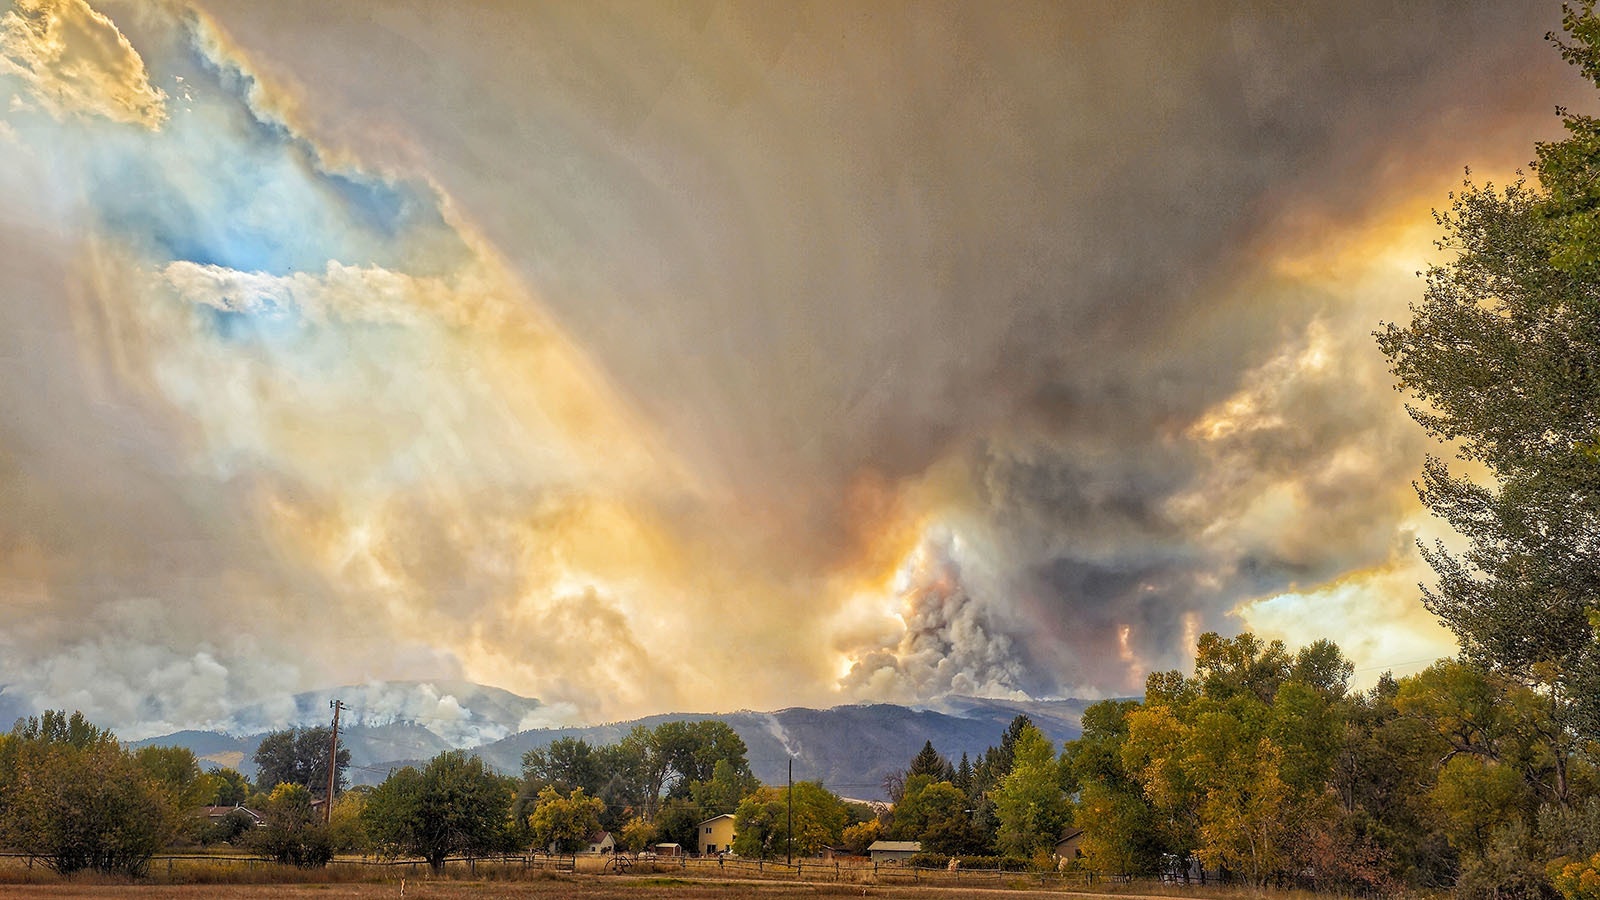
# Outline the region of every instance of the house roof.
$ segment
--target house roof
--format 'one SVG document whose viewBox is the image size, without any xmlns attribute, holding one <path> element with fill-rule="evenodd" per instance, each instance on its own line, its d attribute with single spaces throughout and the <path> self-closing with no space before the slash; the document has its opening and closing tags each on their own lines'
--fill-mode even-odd
<svg viewBox="0 0 1600 900">
<path fill-rule="evenodd" d="M 733 819 L 735 818 L 733 814 L 719 814 L 698 823 L 697 827 L 704 826 L 721 819 Z"/>
<path fill-rule="evenodd" d="M 1068 841 L 1078 837 L 1084 833 L 1082 828 L 1070 828 L 1058 839 L 1057 843 Z"/>
<path fill-rule="evenodd" d="M 239 811 L 244 813 L 257 820 L 261 818 L 260 814 L 252 810 L 242 806 L 206 806 L 202 808 L 203 814 L 210 818 L 221 818 L 235 811 Z"/>
<path fill-rule="evenodd" d="M 602 830 L 591 834 L 586 837 L 586 842 L 592 844 L 599 844 L 610 838 L 609 831 Z"/>
<path fill-rule="evenodd" d="M 921 848 L 921 841 L 880 841 L 874 842 L 868 847 L 868 851 L 900 851 L 919 852 Z"/>
</svg>

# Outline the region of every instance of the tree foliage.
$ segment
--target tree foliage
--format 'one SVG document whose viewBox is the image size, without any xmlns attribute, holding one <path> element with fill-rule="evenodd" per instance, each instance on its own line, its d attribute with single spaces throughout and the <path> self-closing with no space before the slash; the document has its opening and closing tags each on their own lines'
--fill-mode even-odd
<svg viewBox="0 0 1600 900">
<path fill-rule="evenodd" d="M 139 876 L 145 873 L 151 856 L 176 834 L 183 810 L 177 797 L 118 743 L 113 734 L 91 724 L 79 712 L 49 711 L 19 722 L 10 734 L 0 738 L 0 842 L 40 860 L 62 875 L 88 869 L 103 873 Z"/>
<path fill-rule="evenodd" d="M 256 787 L 263 792 L 270 792 L 279 784 L 297 784 L 307 788 L 315 798 L 327 794 L 329 749 L 332 742 L 331 728 L 318 726 L 309 728 L 293 728 L 271 732 L 263 738 L 252 757 L 257 766 Z M 350 751 L 342 745 L 337 752 L 335 794 L 344 790 L 346 783 L 345 772 L 350 762 Z"/>
<path fill-rule="evenodd" d="M 1580 716 L 1589 735 L 1600 735 L 1600 711 L 1593 700 L 1600 682 L 1600 652 L 1593 620 L 1600 608 L 1600 268 L 1596 248 L 1600 166 L 1600 120 L 1566 112 L 1566 140 L 1536 145 L 1536 186 L 1520 180 L 1503 189 L 1469 182 L 1437 217 L 1452 259 L 1428 271 L 1424 296 L 1405 325 L 1390 323 L 1376 334 L 1414 418 L 1431 436 L 1452 443 L 1465 471 L 1430 456 L 1418 490 L 1425 504 L 1469 541 L 1461 553 L 1439 544 L 1422 548 L 1439 581 L 1424 590 L 1424 602 L 1457 636 L 1474 663 L 1547 691 L 1558 717 Z M 1566 10 L 1563 55 L 1592 79 L 1596 76 L 1596 19 L 1591 1 Z"/>
<path fill-rule="evenodd" d="M 279 863 L 307 868 L 324 867 L 334 856 L 333 840 L 312 802 L 312 795 L 306 786 L 284 782 L 277 785 L 272 791 L 262 809 L 264 825 L 251 831 L 246 839 L 247 845 L 262 855 Z"/>
<path fill-rule="evenodd" d="M 388 855 L 410 854 L 423 857 L 435 871 L 442 870 L 445 859 L 455 853 L 481 854 L 507 848 L 511 837 L 510 812 L 515 783 L 488 770 L 480 759 L 458 751 L 447 751 L 433 758 L 421 772 L 408 766 L 393 773 L 369 795 L 360 818 L 375 846 Z"/>
<path fill-rule="evenodd" d="M 1007 854 L 1020 857 L 1030 857 L 1040 850 L 1052 848 L 1068 819 L 1068 809 L 1062 786 L 1062 771 L 1051 743 L 1037 727 L 1028 724 L 1014 740 L 1012 766 L 995 793 L 995 804 L 999 825 L 997 837 L 999 847 Z"/>
<path fill-rule="evenodd" d="M 792 788 L 760 787 L 740 804 L 736 812 L 736 833 L 734 849 L 738 855 L 754 858 L 780 858 L 792 853 L 798 857 L 814 855 L 824 847 L 840 844 L 849 814 L 843 801 L 818 782 L 795 782 Z M 789 828 L 791 798 L 793 828 L 791 845 Z"/>
<path fill-rule="evenodd" d="M 546 787 L 538 797 L 538 802 L 527 822 L 535 848 L 548 848 L 551 852 L 572 853 L 584 848 L 588 838 L 599 830 L 599 814 L 604 804 L 597 798 L 587 797 L 582 787 L 573 788 L 568 796 L 562 796 L 554 787 Z"/>
</svg>

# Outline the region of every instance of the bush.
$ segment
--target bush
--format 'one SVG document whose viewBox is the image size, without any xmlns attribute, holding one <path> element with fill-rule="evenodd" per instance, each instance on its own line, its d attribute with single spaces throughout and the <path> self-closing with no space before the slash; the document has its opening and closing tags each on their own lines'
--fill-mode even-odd
<svg viewBox="0 0 1600 900">
<path fill-rule="evenodd" d="M 1586 860 L 1563 857 L 1552 862 L 1548 869 L 1550 880 L 1565 900 L 1600 900 L 1600 854 L 1596 854 Z"/>
<path fill-rule="evenodd" d="M 253 829 L 245 842 L 254 852 L 280 863 L 309 868 L 325 866 L 334 856 L 334 844 L 328 828 L 318 821 L 312 806 L 309 791 L 301 785 L 284 783 L 274 789 L 264 809 L 265 826 Z"/>
<path fill-rule="evenodd" d="M 172 798 L 142 770 L 110 732 L 101 731 L 75 712 L 70 719 L 62 712 L 48 711 L 41 717 L 20 722 L 10 735 L 0 735 L 0 807 L 6 811 L 0 822 L 0 841 L 41 861 L 63 876 L 82 870 L 136 877 L 146 874 L 151 856 L 178 832 L 179 821 Z"/>
</svg>

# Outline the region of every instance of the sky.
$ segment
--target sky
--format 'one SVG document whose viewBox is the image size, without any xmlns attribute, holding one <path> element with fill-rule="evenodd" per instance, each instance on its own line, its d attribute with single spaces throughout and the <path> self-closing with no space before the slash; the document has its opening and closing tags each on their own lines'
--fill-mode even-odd
<svg viewBox="0 0 1600 900">
<path fill-rule="evenodd" d="M 1442 259 L 1431 212 L 1465 176 L 1503 183 L 1560 129 L 1555 106 L 1591 106 L 1593 94 L 1542 39 L 1560 18 L 1558 3 L 635 3 L 13 0 L 0 23 L 0 684 L 13 703 L 80 710 L 127 738 L 229 724 L 304 690 L 393 679 L 479 681 L 543 701 L 524 726 L 609 721 L 650 713 L 886 701 L 933 706 L 949 694 L 1035 698 L 1139 695 L 1147 671 L 1188 667 L 1202 631 L 1339 642 L 1364 682 L 1416 670 L 1456 646 L 1419 602 L 1417 540 L 1447 537 L 1411 488 L 1432 445 L 1408 418 L 1371 333 L 1422 295 L 1418 271 Z"/>
</svg>

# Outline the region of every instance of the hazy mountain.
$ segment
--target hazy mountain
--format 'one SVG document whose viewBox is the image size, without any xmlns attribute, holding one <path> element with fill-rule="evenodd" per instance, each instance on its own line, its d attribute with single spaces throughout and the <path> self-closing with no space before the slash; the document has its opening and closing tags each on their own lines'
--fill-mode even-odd
<svg viewBox="0 0 1600 900">
<path fill-rule="evenodd" d="M 478 754 L 501 771 L 518 772 L 522 753 L 564 737 L 580 737 L 594 744 L 612 743 L 637 724 L 653 725 L 674 720 L 720 719 L 728 723 L 746 743 L 752 770 L 765 783 L 783 783 L 792 757 L 795 780 L 820 780 L 834 792 L 861 799 L 881 799 L 883 778 L 896 769 L 904 769 L 926 740 L 956 763 L 964 751 L 975 759 L 989 746 L 998 744 L 1006 727 L 1018 713 L 1026 714 L 1056 743 L 1078 737 L 1080 713 L 1091 701 L 1073 699 L 1056 701 L 1002 701 L 958 696 L 945 701 L 943 711 L 886 704 L 840 706 L 827 709 L 792 708 L 771 712 L 740 711 L 726 714 L 668 714 L 601 726 L 530 730 L 476 749 Z"/>
<path fill-rule="evenodd" d="M 341 723 L 341 741 L 351 752 L 350 780 L 356 784 L 381 782 L 392 768 L 424 761 L 448 748 L 468 749 L 505 774 L 519 773 L 524 752 L 564 737 L 578 737 L 597 745 L 615 742 L 637 725 L 654 726 L 667 721 L 724 720 L 744 739 L 754 773 L 765 783 L 783 783 L 792 757 L 795 780 L 819 780 L 842 795 L 864 799 L 881 799 L 884 776 L 907 765 L 926 740 L 956 763 L 963 752 L 975 758 L 997 742 L 1016 714 L 1026 714 L 1056 743 L 1077 737 L 1085 700 L 1015 701 L 967 697 L 946 697 L 935 710 L 885 704 L 839 706 L 828 709 L 791 708 L 770 712 L 741 711 L 725 714 L 677 713 L 593 726 L 528 728 L 545 710 L 537 700 L 466 682 L 388 682 L 311 692 L 241 710 L 233 719 L 244 727 L 236 731 L 183 731 L 134 743 L 187 746 L 204 760 L 254 776 L 253 752 L 266 732 L 283 727 L 328 724 L 328 701 L 336 696 L 348 704 Z"/>
</svg>

